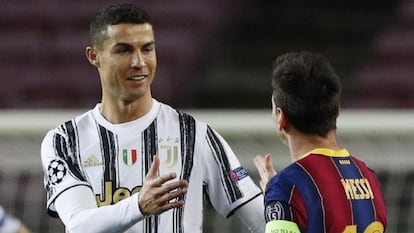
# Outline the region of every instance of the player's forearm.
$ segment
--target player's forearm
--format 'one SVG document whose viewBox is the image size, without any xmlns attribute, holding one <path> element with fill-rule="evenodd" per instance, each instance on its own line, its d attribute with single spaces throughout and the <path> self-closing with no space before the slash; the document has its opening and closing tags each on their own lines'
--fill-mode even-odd
<svg viewBox="0 0 414 233">
<path fill-rule="evenodd" d="M 139 221 L 143 219 L 143 217 L 141 214 L 141 218 L 137 215 L 131 214 L 131 212 L 137 211 L 134 203 L 130 203 L 132 198 L 130 198 L 117 203 L 117 205 L 112 205 L 99 208 L 92 209 L 86 210 L 80 212 L 75 216 L 71 218 L 70 223 L 67 227 L 68 232 L 73 233 L 82 233 L 86 232 L 90 233 L 99 232 L 101 233 L 122 232 L 126 230 Z M 99 222 L 96 220 L 99 219 Z"/>
<path fill-rule="evenodd" d="M 138 204 L 138 194 L 135 194 L 113 205 L 97 208 L 95 200 L 87 193 L 83 193 L 85 194 L 84 198 L 80 198 L 82 195 L 71 196 L 70 190 L 67 190 L 56 200 L 55 205 L 60 217 L 64 223 L 67 231 L 71 233 L 82 233 L 86 232 L 91 233 L 98 232 L 102 233 L 109 232 L 123 232 L 144 218 L 139 209 Z M 77 194 L 82 193 L 78 188 Z M 84 192 L 87 190 L 80 190 Z"/>
<path fill-rule="evenodd" d="M 263 195 L 259 195 L 238 209 L 236 210 L 234 214 L 240 219 L 251 232 L 256 233 L 261 233 L 265 232 L 265 221 L 263 215 L 264 212 Z"/>
</svg>

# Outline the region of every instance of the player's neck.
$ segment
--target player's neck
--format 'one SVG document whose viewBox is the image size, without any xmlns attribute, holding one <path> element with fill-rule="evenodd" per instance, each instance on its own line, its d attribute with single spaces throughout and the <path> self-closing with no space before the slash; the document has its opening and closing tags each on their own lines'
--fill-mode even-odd
<svg viewBox="0 0 414 233">
<path fill-rule="evenodd" d="M 315 135 L 302 135 L 304 134 L 296 135 L 289 135 L 288 141 L 289 151 L 290 149 L 291 158 L 293 162 L 305 157 L 308 153 L 314 149 L 319 148 L 326 148 L 336 150 L 340 149 L 336 139 L 336 134 L 334 130 L 328 133 L 327 137 L 323 137 Z"/>
<path fill-rule="evenodd" d="M 108 100 L 103 98 L 100 111 L 104 118 L 113 124 L 117 124 L 129 122 L 137 119 L 143 116 L 149 112 L 152 106 L 152 98 L 149 94 L 149 96 L 145 96 L 141 98 L 131 102 L 112 100 L 113 99 Z"/>
</svg>

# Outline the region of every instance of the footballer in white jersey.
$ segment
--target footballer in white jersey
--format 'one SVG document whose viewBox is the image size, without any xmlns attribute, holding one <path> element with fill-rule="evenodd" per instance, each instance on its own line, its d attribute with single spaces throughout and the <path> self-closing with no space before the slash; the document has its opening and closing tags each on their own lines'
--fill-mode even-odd
<svg viewBox="0 0 414 233">
<path fill-rule="evenodd" d="M 78 117 L 61 125 L 47 133 L 42 143 L 41 150 L 42 162 L 45 175 L 44 185 L 47 191 L 47 210 L 50 215 L 57 216 L 54 202 L 61 194 L 74 187 L 81 186 L 89 187 L 95 195 L 97 206 L 113 205 L 140 191 L 151 164 L 154 155 L 159 155 L 161 163 L 159 170 L 159 175 L 174 172 L 178 175 L 175 180 L 184 179 L 188 181 L 188 193 L 182 197 L 186 204 L 182 207 L 172 209 L 159 215 L 146 216 L 142 221 L 137 222 L 124 232 L 155 233 L 189 233 L 202 232 L 203 208 L 203 194 L 206 194 L 214 207 L 219 213 L 226 217 L 232 214 L 234 210 L 261 195 L 261 191 L 255 184 L 247 172 L 240 164 L 232 150 L 220 135 L 205 123 L 195 120 L 192 116 L 176 110 L 167 105 L 153 99 L 152 108 L 146 115 L 134 121 L 120 124 L 113 124 L 107 121 L 100 113 L 100 103 L 93 109 Z"/>
</svg>

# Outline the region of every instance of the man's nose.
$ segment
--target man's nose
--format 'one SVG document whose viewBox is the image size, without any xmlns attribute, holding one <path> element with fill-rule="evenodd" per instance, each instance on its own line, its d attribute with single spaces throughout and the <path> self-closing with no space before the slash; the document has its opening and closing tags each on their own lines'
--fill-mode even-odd
<svg viewBox="0 0 414 233">
<path fill-rule="evenodd" d="M 141 53 L 137 52 L 132 55 L 131 64 L 132 67 L 139 67 L 137 68 L 145 66 L 145 63 L 143 57 Z"/>
</svg>

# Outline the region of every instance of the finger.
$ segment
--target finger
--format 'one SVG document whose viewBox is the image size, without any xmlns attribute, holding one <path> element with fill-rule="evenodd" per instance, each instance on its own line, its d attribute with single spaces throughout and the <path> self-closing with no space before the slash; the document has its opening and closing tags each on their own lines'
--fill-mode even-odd
<svg viewBox="0 0 414 233">
<path fill-rule="evenodd" d="M 264 160 L 263 156 L 259 154 L 260 155 L 256 155 L 256 156 L 253 161 L 254 161 L 254 164 L 260 175 L 261 172 L 262 173 L 264 167 L 263 166 L 264 162 L 262 161 Z"/>
<path fill-rule="evenodd" d="M 276 172 L 273 166 L 272 158 L 271 154 L 266 154 L 264 158 L 265 166 L 264 164 L 265 169 L 267 172 L 267 174 L 269 178 L 277 174 L 276 173 Z"/>
<path fill-rule="evenodd" d="M 187 187 L 182 189 L 177 189 L 170 192 L 165 193 L 165 194 L 158 198 L 158 200 L 160 203 L 164 203 L 178 201 L 174 199 L 178 198 L 181 199 L 188 191 Z"/>
<path fill-rule="evenodd" d="M 155 179 L 157 180 L 154 181 L 154 185 L 158 186 L 162 186 L 165 183 L 176 178 L 177 177 L 176 173 L 167 173 L 169 174 L 165 174 Z"/>
<path fill-rule="evenodd" d="M 178 200 L 180 201 L 169 202 L 159 208 L 160 209 L 159 213 L 165 212 L 166 211 L 170 209 L 182 207 L 184 205 L 184 201 L 182 200 Z"/>
<path fill-rule="evenodd" d="M 166 184 L 157 189 L 157 193 L 161 195 L 164 195 L 166 193 L 175 192 L 173 191 L 179 190 L 186 189 L 188 184 L 187 183 L 186 181 L 182 180 L 174 182 L 167 184 Z"/>
<path fill-rule="evenodd" d="M 178 181 L 172 182 L 164 185 L 163 188 L 164 188 L 169 191 L 179 188 L 186 188 L 188 184 L 189 183 L 185 180 L 180 180 Z"/>
<path fill-rule="evenodd" d="M 154 155 L 153 157 L 153 161 L 150 169 L 147 174 L 146 178 L 147 180 L 154 179 L 158 176 L 158 171 L 160 164 L 160 160 L 158 155 Z"/>
<path fill-rule="evenodd" d="M 272 161 L 272 157 L 271 154 L 266 154 L 264 158 L 265 165 L 266 169 L 271 170 L 269 169 L 273 169 Z"/>
<path fill-rule="evenodd" d="M 262 179 L 267 178 L 267 174 L 266 165 L 265 157 L 261 155 L 257 155 L 255 159 L 254 158 L 254 163 L 258 171 L 261 178 Z"/>
</svg>

